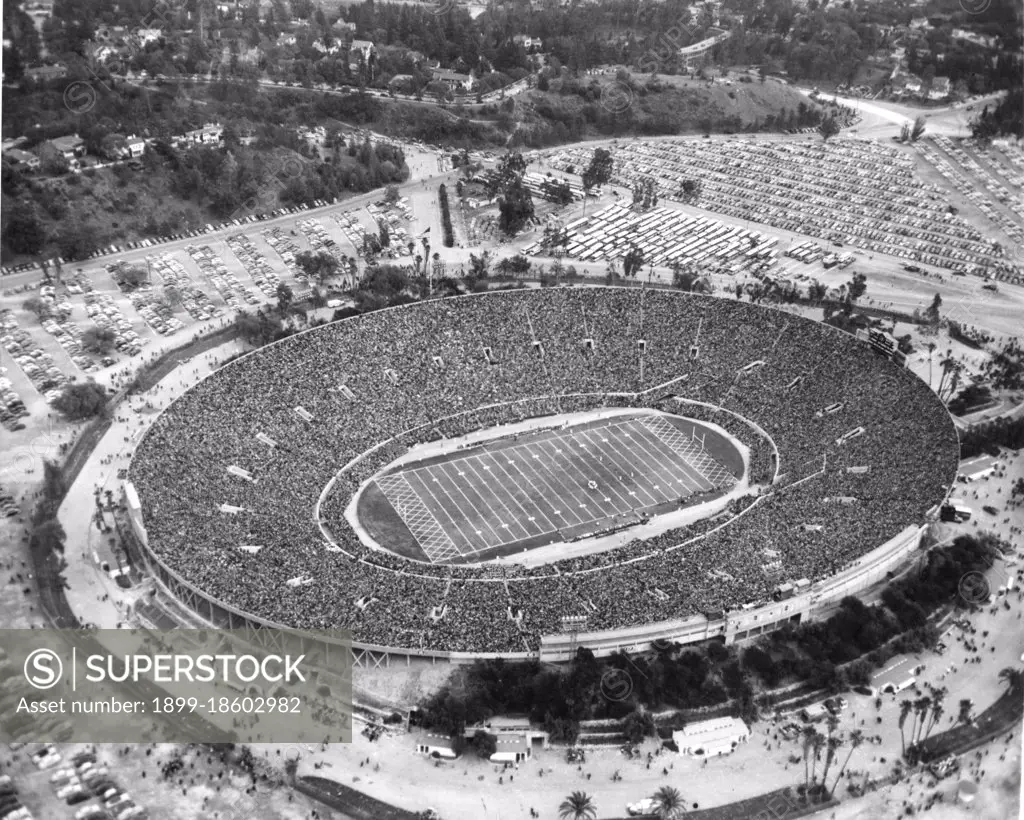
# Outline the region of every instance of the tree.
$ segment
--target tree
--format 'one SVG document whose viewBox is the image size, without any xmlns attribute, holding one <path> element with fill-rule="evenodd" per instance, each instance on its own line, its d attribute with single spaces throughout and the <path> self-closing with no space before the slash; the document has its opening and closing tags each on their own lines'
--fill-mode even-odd
<svg viewBox="0 0 1024 820">
<path fill-rule="evenodd" d="M 903 143 L 909 142 L 911 138 L 911 129 L 910 124 L 905 122 L 901 128 L 899 140 Z"/>
<path fill-rule="evenodd" d="M 541 192 L 545 199 L 560 206 L 565 206 L 572 202 L 573 196 L 569 184 L 563 181 L 552 178 L 547 178 L 541 185 Z"/>
<path fill-rule="evenodd" d="M 678 790 L 672 787 L 667 786 L 663 786 L 652 796 L 656 804 L 656 816 L 661 820 L 674 820 L 679 817 L 684 813 L 685 809 L 682 796 Z"/>
<path fill-rule="evenodd" d="M 818 132 L 825 143 L 840 132 L 840 126 L 834 115 L 829 114 L 824 117 L 818 127 Z"/>
<path fill-rule="evenodd" d="M 642 267 L 644 263 L 645 259 L 643 250 L 634 244 L 623 258 L 623 275 L 628 278 L 635 277 Z"/>
<path fill-rule="evenodd" d="M 930 324 L 937 325 L 940 320 L 940 308 L 942 304 L 942 300 L 940 294 L 936 293 L 931 303 L 924 313 L 925 317 Z"/>
<path fill-rule="evenodd" d="M 915 142 L 925 133 L 926 127 L 926 123 L 924 115 L 919 115 L 914 121 L 910 136 L 910 141 Z"/>
<path fill-rule="evenodd" d="M 82 347 L 87 351 L 101 354 L 105 354 L 114 348 L 117 338 L 116 334 L 111 328 L 90 327 L 83 332 L 81 339 Z"/>
<path fill-rule="evenodd" d="M 36 315 L 40 320 L 48 316 L 50 311 L 49 304 L 44 300 L 38 297 L 30 297 L 21 304 L 23 309 Z"/>
<path fill-rule="evenodd" d="M 808 286 L 808 296 L 811 301 L 815 303 L 820 303 L 827 297 L 827 286 L 822 283 L 815 280 Z"/>
<path fill-rule="evenodd" d="M 385 187 L 384 201 L 389 204 L 394 204 L 398 202 L 400 198 L 400 190 L 398 185 L 390 184 Z"/>
<path fill-rule="evenodd" d="M 809 762 L 811 750 L 814 744 L 814 739 L 817 733 L 813 726 L 805 726 L 802 731 L 801 736 L 801 746 L 803 759 L 805 766 L 805 790 L 809 790 L 810 786 L 810 775 Z"/>
<path fill-rule="evenodd" d="M 477 729 L 472 738 L 471 744 L 480 759 L 488 760 L 497 750 L 497 739 L 495 735 L 489 733 L 482 729 Z"/>
<path fill-rule="evenodd" d="M 854 751 L 864 743 L 864 735 L 862 730 L 857 729 L 850 732 L 850 748 L 844 761 L 837 774 L 831 790 L 829 792 L 829 797 L 833 796 L 836 788 L 850 760 Z"/>
<path fill-rule="evenodd" d="M 564 820 L 595 820 L 597 816 L 597 810 L 592 798 L 582 791 L 574 791 L 559 805 L 559 819 Z"/>
<path fill-rule="evenodd" d="M 53 407 L 70 421 L 78 421 L 94 417 L 103 413 L 106 407 L 108 399 L 106 390 L 100 385 L 91 381 L 68 384 L 53 402 Z"/>
<path fill-rule="evenodd" d="M 9 213 L 5 213 L 6 223 L 3 233 L 4 242 L 12 252 L 17 254 L 34 255 L 41 251 L 46 240 L 46 233 L 36 214 L 33 206 L 29 203 L 19 202 Z"/>
<path fill-rule="evenodd" d="M 33 529 L 30 540 L 30 549 L 48 555 L 53 552 L 63 554 L 66 534 L 60 522 L 55 518 L 50 518 L 40 523 Z"/>
<path fill-rule="evenodd" d="M 901 735 L 901 746 L 903 755 L 906 755 L 906 748 L 904 732 L 904 726 L 907 718 L 915 706 L 909 699 L 903 699 L 900 703 L 900 711 L 898 720 L 898 724 Z"/>
<path fill-rule="evenodd" d="M 847 286 L 847 301 L 852 304 L 858 300 L 866 291 L 866 276 L 861 273 L 855 273 Z"/>
<path fill-rule="evenodd" d="M 821 749 L 826 745 L 827 740 L 825 736 L 816 730 L 812 730 L 813 732 L 811 743 L 813 751 L 813 756 L 811 766 L 811 778 L 812 782 L 816 782 L 816 769 L 817 763 L 820 758 Z"/>
<path fill-rule="evenodd" d="M 485 249 L 480 255 L 470 254 L 470 277 L 477 279 L 487 279 L 491 263 L 491 253 Z"/>
<path fill-rule="evenodd" d="M 306 250 L 296 255 L 295 262 L 309 278 L 321 284 L 338 272 L 339 266 L 338 260 L 329 253 L 321 251 L 314 253 Z"/>
<path fill-rule="evenodd" d="M 843 743 L 842 739 L 833 735 L 827 738 L 826 760 L 822 776 L 822 790 L 827 792 L 827 782 L 828 772 L 835 758 L 836 753 Z"/>
<path fill-rule="evenodd" d="M 278 309 L 281 314 L 287 313 L 293 301 L 294 296 L 291 288 L 286 283 L 279 283 L 276 289 L 276 294 Z"/>
<path fill-rule="evenodd" d="M 581 175 L 582 184 L 585 190 L 589 190 L 594 187 L 599 187 L 609 182 L 613 172 L 614 164 L 611 152 L 603 148 L 596 148 L 588 166 Z"/>
<path fill-rule="evenodd" d="M 1006 667 L 1001 670 L 998 675 L 999 680 L 1005 684 L 1011 692 L 1018 689 L 1024 682 L 1024 671 L 1011 667 Z"/>
</svg>

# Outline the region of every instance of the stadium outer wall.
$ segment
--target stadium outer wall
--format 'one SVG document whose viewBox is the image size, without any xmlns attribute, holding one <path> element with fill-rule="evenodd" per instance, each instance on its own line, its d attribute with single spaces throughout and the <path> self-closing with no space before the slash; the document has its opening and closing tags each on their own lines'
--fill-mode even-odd
<svg viewBox="0 0 1024 820">
<path fill-rule="evenodd" d="M 815 583 L 791 599 L 726 613 L 714 618 L 699 616 L 601 632 L 542 636 L 538 652 L 455 652 L 368 644 L 352 641 L 352 666 L 374 668 L 390 665 L 391 659 L 427 659 L 459 664 L 471 663 L 478 659 L 499 658 L 510 660 L 542 659 L 551 662 L 569 661 L 576 648 L 586 646 L 600 657 L 620 651 L 635 652 L 670 643 L 689 644 L 720 637 L 728 644 L 758 637 L 788 622 L 801 623 L 829 616 L 844 597 L 863 593 L 903 565 L 918 548 L 928 525 L 910 525 L 884 544 L 861 556 L 848 569 Z M 147 569 L 161 588 L 209 625 L 252 632 L 254 644 L 260 644 L 268 629 L 296 630 L 244 612 L 198 589 L 167 566 L 150 548 L 138 495 L 130 480 L 123 481 L 123 489 L 130 527 L 118 529 L 133 555 Z M 773 485 L 780 477 L 778 451 L 772 438 L 748 418 L 736 416 L 769 439 L 775 456 Z M 944 408 L 959 442 L 959 432 L 948 410 Z M 951 482 L 942 503 L 947 503 L 955 488 Z M 683 398 L 679 405 L 704 403 Z M 328 484 L 317 503 L 317 509 L 330 488 Z M 837 328 L 828 328 L 837 334 L 845 333 Z M 354 458 L 353 463 L 363 459 L 365 453 Z M 454 298 L 474 298 L 474 293 Z M 926 517 L 939 510 L 937 504 Z"/>
<path fill-rule="evenodd" d="M 800 623 L 827 616 L 844 597 L 861 594 L 883 580 L 908 560 L 919 547 L 927 526 L 909 526 L 887 542 L 861 557 L 842 572 L 811 585 L 793 597 L 760 606 L 723 613 L 720 617 L 710 618 L 699 615 L 684 619 L 646 624 L 640 626 L 599 632 L 542 636 L 539 652 L 487 653 L 413 649 L 351 642 L 352 666 L 371 668 L 390 665 L 391 659 L 404 659 L 407 664 L 414 658 L 462 664 L 485 658 L 504 658 L 508 660 L 539 659 L 546 662 L 568 662 L 579 647 L 588 647 L 598 658 L 620 652 L 640 652 L 658 645 L 695 643 L 721 637 L 726 644 L 752 639 L 775 630 L 787 623 Z M 217 627 L 251 632 L 256 643 L 266 629 L 295 630 L 236 609 L 195 587 L 177 574 L 149 549 L 137 494 L 129 481 L 124 486 L 131 530 L 122 534 L 131 541 L 135 553 L 162 587 L 172 596 L 206 622 Z"/>
</svg>

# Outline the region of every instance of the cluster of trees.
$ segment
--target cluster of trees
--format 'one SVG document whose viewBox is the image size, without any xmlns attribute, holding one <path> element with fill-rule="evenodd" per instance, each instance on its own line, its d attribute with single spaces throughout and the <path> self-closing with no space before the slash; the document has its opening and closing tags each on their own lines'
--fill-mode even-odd
<svg viewBox="0 0 1024 820">
<path fill-rule="evenodd" d="M 621 718 L 623 731 L 637 739 L 653 733 L 655 727 L 644 714 L 650 709 L 670 707 L 684 710 L 721 704 L 731 699 L 746 720 L 757 719 L 756 688 L 774 688 L 793 680 L 834 691 L 868 683 L 873 670 L 898 653 L 919 651 L 936 643 L 939 634 L 926 618 L 935 608 L 959 599 L 958 586 L 965 573 L 986 569 L 992 562 L 996 544 L 988 537 L 961 536 L 948 546 L 928 550 L 912 573 L 891 583 L 882 594 L 882 606 L 868 606 L 853 596 L 842 600 L 839 611 L 827 620 L 783 627 L 743 650 L 714 641 L 694 646 L 663 645 L 646 654 L 629 657 L 621 653 L 599 660 L 583 647 L 566 669 L 553 669 L 534 662 L 511 664 L 499 659 L 482 661 L 456 671 L 445 687 L 422 702 L 418 718 L 423 726 L 455 736 L 497 714 L 523 713 L 558 740 L 575 741 L 581 720 Z M 611 676 L 630 682 L 628 696 L 618 701 L 601 690 Z"/>
<path fill-rule="evenodd" d="M 1019 139 L 1024 138 L 1024 85 L 1018 83 L 1010 87 L 1005 97 L 992 110 L 987 104 L 980 114 L 970 124 L 973 137 L 985 144 L 1000 136 L 1013 136 Z"/>
<path fill-rule="evenodd" d="M 450 248 L 454 246 L 454 236 L 446 185 L 442 184 L 439 187 L 439 195 L 438 199 L 441 212 L 442 221 L 443 245 Z"/>
<path fill-rule="evenodd" d="M 998 455 L 1001 447 L 1019 451 L 1024 445 L 1024 416 L 1014 419 L 1000 418 L 983 425 L 975 425 L 960 434 L 961 458 L 971 458 L 981 454 Z"/>
<path fill-rule="evenodd" d="M 534 204 L 530 193 L 523 180 L 527 164 L 521 153 L 510 151 L 501 158 L 495 171 L 488 180 L 488 190 L 490 195 L 497 198 L 499 210 L 499 226 L 506 235 L 513 236 L 526 226 L 534 215 Z"/>
<path fill-rule="evenodd" d="M 66 385 L 53 403 L 53 407 L 69 421 L 81 421 L 105 414 L 109 398 L 107 391 L 104 387 L 92 381 L 72 382 Z"/>
</svg>

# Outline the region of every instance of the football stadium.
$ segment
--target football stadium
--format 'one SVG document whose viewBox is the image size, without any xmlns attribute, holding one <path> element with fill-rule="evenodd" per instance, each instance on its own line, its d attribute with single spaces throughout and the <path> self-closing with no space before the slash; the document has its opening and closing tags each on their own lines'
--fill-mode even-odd
<svg viewBox="0 0 1024 820">
<path fill-rule="evenodd" d="M 646 288 L 583 287 L 511 290 L 430 301 L 378 311 L 306 331 L 236 359 L 187 392 L 161 414 L 136 449 L 124 488 L 140 555 L 166 590 L 204 620 L 233 628 L 266 626 L 350 629 L 357 664 L 415 655 L 456 662 L 487 656 L 565 660 L 581 645 L 599 654 L 646 649 L 658 641 L 740 640 L 825 613 L 844 596 L 862 593 L 906 564 L 957 475 L 959 440 L 947 411 L 927 385 L 856 337 L 788 312 L 728 299 Z"/>
</svg>

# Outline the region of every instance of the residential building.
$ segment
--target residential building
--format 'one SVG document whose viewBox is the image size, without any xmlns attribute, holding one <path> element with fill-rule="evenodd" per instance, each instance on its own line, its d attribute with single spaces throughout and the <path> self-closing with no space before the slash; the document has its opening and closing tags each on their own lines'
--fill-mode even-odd
<svg viewBox="0 0 1024 820">
<path fill-rule="evenodd" d="M 173 142 L 178 146 L 209 145 L 218 143 L 222 140 L 223 132 L 223 126 L 218 123 L 208 123 L 201 128 L 191 130 L 182 135 L 174 138 Z"/>
<path fill-rule="evenodd" d="M 164 36 L 162 29 L 140 29 L 133 30 L 131 40 L 140 47 L 144 47 L 152 42 L 156 42 Z"/>
<path fill-rule="evenodd" d="M 132 135 L 126 138 L 126 147 L 129 157 L 134 158 L 140 157 L 144 154 L 146 146 L 146 140 L 140 137 Z"/>
<path fill-rule="evenodd" d="M 40 161 L 36 155 L 30 152 L 17 148 L 12 148 L 3 152 L 3 158 L 16 168 L 23 168 L 31 170 L 39 167 Z"/>
<path fill-rule="evenodd" d="M 350 68 L 354 70 L 359 66 L 360 62 L 368 65 L 377 52 L 373 43 L 367 40 L 353 39 L 349 46 L 349 60 Z"/>
<path fill-rule="evenodd" d="M 933 79 L 928 95 L 929 100 L 942 100 L 949 96 L 951 89 L 951 85 L 948 77 L 937 77 Z"/>
<path fill-rule="evenodd" d="M 82 156 L 85 152 L 84 140 L 76 134 L 60 137 L 51 140 L 43 144 L 50 144 L 67 159 L 71 160 Z"/>
<path fill-rule="evenodd" d="M 513 40 L 518 44 L 523 46 L 527 50 L 542 48 L 542 40 L 538 37 L 533 37 L 526 35 L 516 35 Z"/>
<path fill-rule="evenodd" d="M 439 68 L 432 71 L 432 77 L 433 81 L 445 83 L 451 91 L 471 91 L 475 83 L 474 78 L 470 75 Z"/>
</svg>

